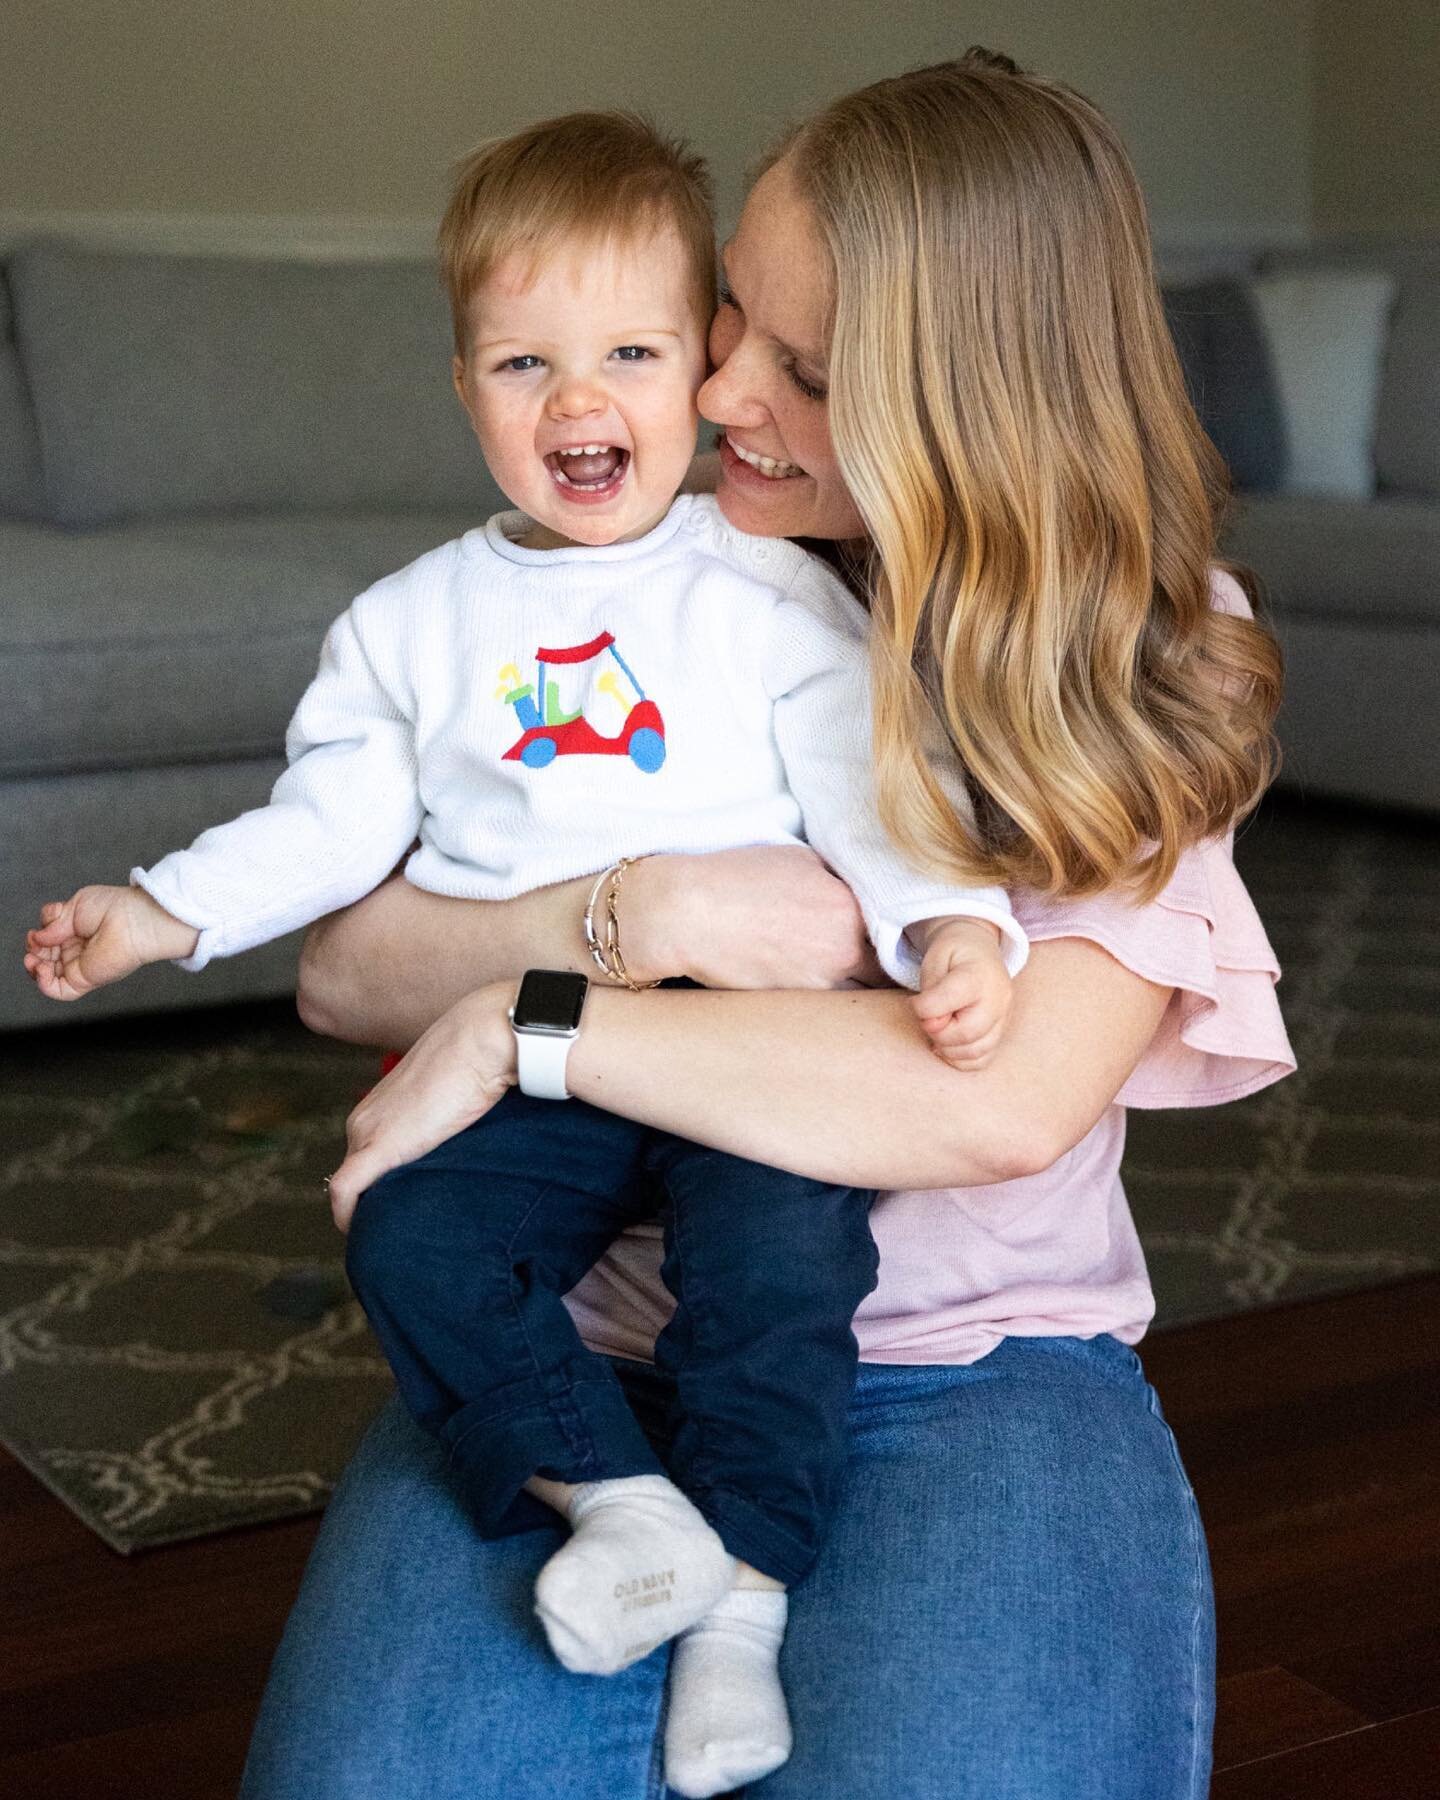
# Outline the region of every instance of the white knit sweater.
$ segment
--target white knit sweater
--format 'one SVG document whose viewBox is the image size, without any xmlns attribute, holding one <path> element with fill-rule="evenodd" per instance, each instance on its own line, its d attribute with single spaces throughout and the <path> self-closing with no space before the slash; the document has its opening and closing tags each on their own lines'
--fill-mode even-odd
<svg viewBox="0 0 1440 1800">
<path fill-rule="evenodd" d="M 788 542 L 737 533 L 708 498 L 680 497 L 658 527 L 634 543 L 533 552 L 512 541 L 529 521 L 504 513 L 366 590 L 328 632 L 318 674 L 299 704 L 286 738 L 289 764 L 268 805 L 215 828 L 131 879 L 202 935 L 186 969 L 255 946 L 352 902 L 378 885 L 419 837 L 404 872 L 416 886 L 444 895 L 498 900 L 605 868 L 623 856 L 809 842 L 855 891 L 881 961 L 893 978 L 913 987 L 919 964 L 904 929 L 927 917 L 976 915 L 1000 926 L 1011 971 L 1022 966 L 1028 947 L 1002 889 L 957 890 L 909 869 L 881 829 L 873 802 L 866 614 L 826 566 Z"/>
</svg>

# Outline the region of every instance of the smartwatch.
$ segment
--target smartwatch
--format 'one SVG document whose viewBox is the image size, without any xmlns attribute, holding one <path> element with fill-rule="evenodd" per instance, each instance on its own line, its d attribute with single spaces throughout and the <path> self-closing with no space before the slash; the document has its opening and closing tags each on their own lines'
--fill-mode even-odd
<svg viewBox="0 0 1440 1800">
<path fill-rule="evenodd" d="M 571 1098 L 565 1080 L 569 1050 L 578 1033 L 589 984 L 585 976 L 567 971 L 532 969 L 525 973 L 509 1016 L 516 1037 L 518 1084 L 521 1092 L 532 1097 L 559 1100 Z"/>
</svg>

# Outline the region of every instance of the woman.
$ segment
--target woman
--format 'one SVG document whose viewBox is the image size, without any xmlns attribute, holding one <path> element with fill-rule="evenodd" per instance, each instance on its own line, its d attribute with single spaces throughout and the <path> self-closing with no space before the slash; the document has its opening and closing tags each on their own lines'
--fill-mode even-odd
<svg viewBox="0 0 1440 1800">
<path fill-rule="evenodd" d="M 856 1321 L 862 1359 L 846 1498 L 820 1567 L 794 1595 L 783 1671 L 797 1730 L 793 1760 L 758 1788 L 770 1800 L 1125 1799 L 1205 1794 L 1212 1706 L 1212 1613 L 1203 1535 L 1174 1445 L 1132 1351 L 1153 1307 L 1118 1177 L 1124 1105 L 1206 1104 L 1254 1090 L 1293 1067 L 1272 994 L 1274 960 L 1228 858 L 1227 828 L 1261 790 L 1278 684 L 1276 654 L 1229 578 L 1211 577 L 1219 469 L 1189 410 L 1154 292 L 1142 206 L 1119 141 L 1083 99 L 980 52 L 848 96 L 797 130 L 756 185 L 731 244 L 702 410 L 722 428 L 718 500 L 741 529 L 829 544 L 873 604 L 879 797 L 898 840 L 961 878 L 1006 881 L 1034 946 L 1004 1042 L 987 1069 L 956 1072 L 928 1052 L 904 995 L 836 985 L 870 972 L 854 904 L 806 852 L 756 851 L 638 863 L 623 889 L 624 960 L 636 977 L 688 976 L 713 991 L 594 989 L 566 1076 L 573 1092 L 619 1114 L 819 1178 L 892 1190 L 873 1211 L 882 1279 Z M 549 1528 L 486 1544 L 476 1537 L 431 1441 L 393 1407 L 372 1430 L 335 1498 L 273 1673 L 247 1771 L 247 1800 L 465 1794 L 652 1800 L 662 1793 L 663 1654 L 607 1680 L 570 1676 L 549 1657 L 528 1607 L 535 1572 L 559 1541 Z M 395 882 L 312 936 L 302 975 L 302 1010 L 320 1030 L 414 1049 L 357 1113 L 332 1193 L 341 1222 L 365 1186 L 481 1115 L 515 1077 L 507 1008 L 525 966 L 588 967 L 580 927 L 586 882 L 491 908 L 439 900 Z M 633 1404 L 657 1428 L 664 1401 L 646 1357 L 664 1309 L 654 1232 L 621 1241 L 572 1298 L 588 1343 L 615 1356 Z M 967 838 L 928 772 L 928 747 L 947 739 L 968 775 L 980 830 Z"/>
</svg>

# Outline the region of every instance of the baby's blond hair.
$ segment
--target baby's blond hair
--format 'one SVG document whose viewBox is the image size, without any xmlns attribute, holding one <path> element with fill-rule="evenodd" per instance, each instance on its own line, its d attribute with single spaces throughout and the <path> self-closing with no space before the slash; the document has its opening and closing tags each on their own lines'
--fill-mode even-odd
<svg viewBox="0 0 1440 1800">
<path fill-rule="evenodd" d="M 673 225 L 689 258 L 693 303 L 702 329 L 707 329 L 715 307 L 716 260 L 711 187 L 704 161 L 635 112 L 577 112 L 541 122 L 511 136 L 481 144 L 457 165 L 451 195 L 437 236 L 441 269 L 451 308 L 457 355 L 468 354 L 468 302 L 500 262 L 517 253 L 536 262 L 566 243 L 630 243 Z"/>
</svg>

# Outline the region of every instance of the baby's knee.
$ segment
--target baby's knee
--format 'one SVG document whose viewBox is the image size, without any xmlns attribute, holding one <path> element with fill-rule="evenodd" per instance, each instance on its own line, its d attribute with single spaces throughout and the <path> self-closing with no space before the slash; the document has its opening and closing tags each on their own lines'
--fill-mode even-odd
<svg viewBox="0 0 1440 1800">
<path fill-rule="evenodd" d="M 375 1280 L 404 1265 L 409 1251 L 413 1250 L 416 1225 L 414 1200 L 416 1186 L 406 1178 L 407 1169 L 389 1172 L 361 1194 L 354 1209 L 345 1243 L 345 1268 L 352 1287 L 362 1297 Z"/>
</svg>

